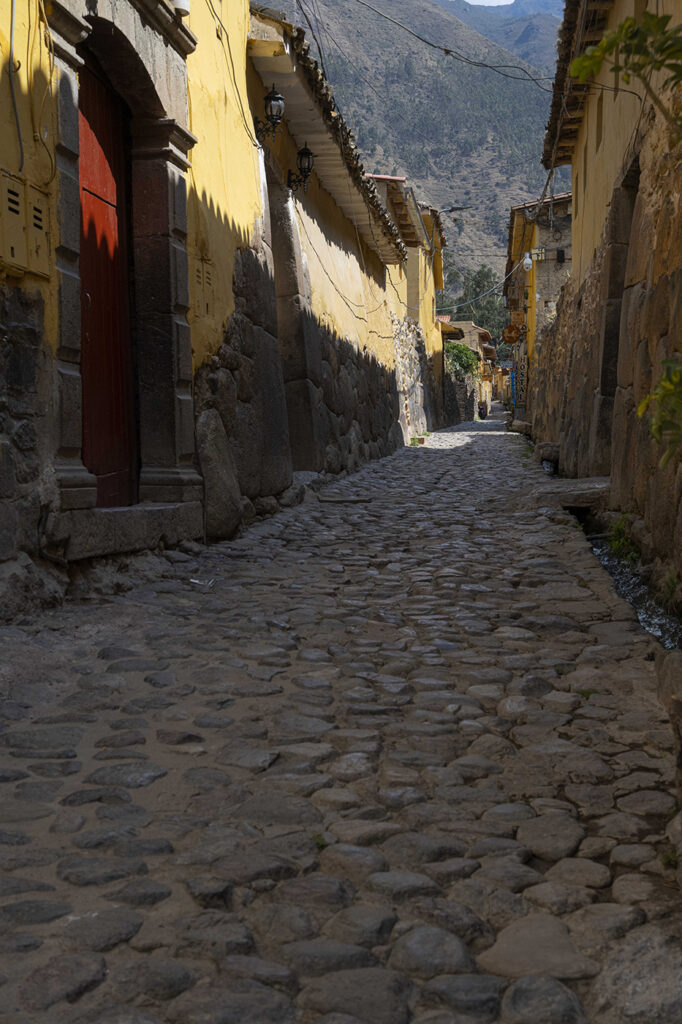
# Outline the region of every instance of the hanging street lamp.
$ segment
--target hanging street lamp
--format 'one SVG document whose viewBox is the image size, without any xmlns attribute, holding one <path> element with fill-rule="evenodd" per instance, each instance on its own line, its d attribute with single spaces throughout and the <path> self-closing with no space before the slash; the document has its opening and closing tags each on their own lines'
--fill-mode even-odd
<svg viewBox="0 0 682 1024">
<path fill-rule="evenodd" d="M 314 167 L 314 155 L 308 147 L 307 143 L 297 152 L 297 162 L 298 174 L 294 174 L 289 170 L 287 184 L 289 189 L 294 193 L 301 186 L 305 192 Z"/>
<path fill-rule="evenodd" d="M 284 97 L 278 92 L 273 84 L 272 89 L 267 94 L 264 100 L 265 114 L 266 121 L 262 121 L 259 117 L 254 117 L 255 131 L 258 141 L 262 144 L 268 136 L 275 136 L 284 115 L 285 105 Z"/>
</svg>

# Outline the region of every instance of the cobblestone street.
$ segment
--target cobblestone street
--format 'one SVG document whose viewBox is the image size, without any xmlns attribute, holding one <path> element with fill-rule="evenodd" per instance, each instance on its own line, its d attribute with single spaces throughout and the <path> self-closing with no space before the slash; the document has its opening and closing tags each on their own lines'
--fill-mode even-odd
<svg viewBox="0 0 682 1024">
<path fill-rule="evenodd" d="M 3 707 L 0 866 L 1 1020 L 17 1024 L 409 1024 L 678 1024 L 682 1017 L 682 905 L 664 829 L 675 811 L 672 732 L 655 698 L 655 643 L 618 596 L 573 517 L 532 497 L 548 478 L 532 459 L 527 442 L 494 419 L 445 431 L 307 496 L 304 503 L 253 525 L 240 539 L 208 548 L 132 559 L 126 592 L 89 597 L 1 630 Z"/>
</svg>

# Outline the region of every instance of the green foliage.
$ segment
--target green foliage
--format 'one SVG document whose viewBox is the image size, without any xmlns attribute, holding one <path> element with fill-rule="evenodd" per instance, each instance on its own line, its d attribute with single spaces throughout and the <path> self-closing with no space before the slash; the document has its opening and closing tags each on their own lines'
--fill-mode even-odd
<svg viewBox="0 0 682 1024">
<path fill-rule="evenodd" d="M 459 380 L 463 380 L 467 377 L 476 377 L 480 376 L 479 364 L 477 356 L 467 345 L 448 340 L 445 344 L 445 362 L 447 371 Z"/>
<path fill-rule="evenodd" d="M 639 21 L 629 16 L 613 30 L 605 33 L 599 43 L 588 47 L 583 55 L 575 59 L 570 66 L 570 74 L 583 83 L 596 77 L 605 64 L 613 74 L 620 74 L 627 85 L 633 77 L 641 82 L 648 96 L 674 130 L 678 137 L 682 137 L 682 116 L 676 115 L 666 107 L 649 83 L 653 73 L 663 71 L 666 75 L 661 86 L 661 92 L 669 91 L 682 82 L 682 24 L 669 29 L 670 15 L 658 15 L 645 11 Z"/>
<path fill-rule="evenodd" d="M 382 174 L 406 175 L 420 198 L 428 198 L 443 207 L 464 202 L 471 207 L 453 227 L 448 221 L 447 234 L 453 248 L 464 221 L 477 227 L 477 250 L 505 250 L 510 197 L 529 198 L 543 187 L 545 175 L 539 161 L 550 96 L 529 81 L 504 79 L 487 68 L 467 65 L 433 52 L 395 26 L 355 3 L 329 0 L 321 5 L 324 25 L 319 35 L 324 50 L 325 64 L 339 108 L 353 130 L 358 129 L 358 141 L 365 165 Z M 493 65 L 519 64 L 519 60 L 497 43 L 478 34 L 447 10 L 430 1 L 392 0 L 377 6 L 423 35 Z M 277 5 L 297 24 L 303 19 L 295 0 L 283 0 Z M 531 74 L 544 74 L 537 66 L 527 65 Z M 471 195 L 463 195 L 469 183 Z M 314 52 L 314 39 L 307 33 Z M 456 296 L 448 284 L 445 290 Z"/>
<path fill-rule="evenodd" d="M 663 848 L 660 853 L 660 860 L 664 867 L 675 869 L 678 867 L 678 854 L 676 848 L 670 845 Z"/>
<path fill-rule="evenodd" d="M 621 515 L 610 524 L 607 533 L 607 540 L 613 554 L 620 560 L 630 565 L 635 565 L 639 559 L 640 552 L 631 535 L 629 519 L 625 515 Z"/>
<path fill-rule="evenodd" d="M 654 409 L 650 425 L 650 433 L 660 444 L 666 447 L 659 464 L 661 468 L 665 467 L 682 446 L 682 355 L 663 361 L 663 373 L 652 394 L 648 395 L 639 405 L 637 411 L 639 418 L 643 416 L 653 402 Z"/>
<path fill-rule="evenodd" d="M 664 607 L 671 609 L 675 608 L 675 599 L 678 585 L 680 581 L 677 575 L 674 571 L 670 571 L 659 590 L 659 597 Z"/>
<path fill-rule="evenodd" d="M 475 271 L 464 271 L 463 280 L 463 291 L 456 301 L 461 308 L 455 311 L 455 319 L 473 320 L 478 326 L 488 330 L 493 338 L 499 337 L 506 321 L 506 313 L 502 297 L 493 291 L 500 281 L 492 268 L 485 264 Z M 483 294 L 484 298 L 477 298 Z M 487 291 L 491 294 L 484 295 Z"/>
</svg>

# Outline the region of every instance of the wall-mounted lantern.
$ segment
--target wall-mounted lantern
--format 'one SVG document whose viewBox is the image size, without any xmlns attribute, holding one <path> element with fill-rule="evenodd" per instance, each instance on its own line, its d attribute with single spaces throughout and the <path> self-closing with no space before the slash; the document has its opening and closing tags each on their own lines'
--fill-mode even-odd
<svg viewBox="0 0 682 1024">
<path fill-rule="evenodd" d="M 289 170 L 287 184 L 289 189 L 294 193 L 299 187 L 303 187 L 304 192 L 306 191 L 308 182 L 312 173 L 314 165 L 314 155 L 308 147 L 307 143 L 297 152 L 297 162 L 298 174 L 295 175 Z"/>
<path fill-rule="evenodd" d="M 254 118 L 255 131 L 258 141 L 262 144 L 269 135 L 274 136 L 278 129 L 283 118 L 285 107 L 284 97 L 278 93 L 273 83 L 271 91 L 265 97 L 264 103 L 266 120 L 262 121 L 259 117 Z"/>
</svg>

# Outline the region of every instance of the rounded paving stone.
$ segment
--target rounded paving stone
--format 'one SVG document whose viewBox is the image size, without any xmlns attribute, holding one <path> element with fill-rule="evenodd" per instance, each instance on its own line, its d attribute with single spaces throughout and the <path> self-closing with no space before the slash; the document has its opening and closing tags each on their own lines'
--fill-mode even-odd
<svg viewBox="0 0 682 1024">
<path fill-rule="evenodd" d="M 617 799 L 617 805 L 620 810 L 631 814 L 647 816 L 647 815 L 662 816 L 671 812 L 676 806 L 676 801 L 674 797 L 667 793 L 656 790 L 640 790 Z"/>
<path fill-rule="evenodd" d="M 501 1020 L 504 1024 L 589 1024 L 577 996 L 569 989 L 554 978 L 540 975 L 534 975 L 519 980 L 510 986 L 505 993 L 502 1003 Z"/>
<path fill-rule="evenodd" d="M 547 872 L 545 878 L 550 881 L 585 887 L 598 888 L 603 888 L 611 882 L 611 872 L 608 867 L 586 858 L 565 858 L 554 864 Z"/>
<path fill-rule="evenodd" d="M 168 898 L 173 891 L 167 884 L 146 880 L 135 881 L 130 883 L 115 893 L 107 894 L 106 898 L 113 901 L 122 902 L 134 906 L 152 906 Z"/>
<path fill-rule="evenodd" d="M 232 978 L 228 985 L 203 983 L 182 994 L 167 1004 L 165 1011 L 166 1019 L 174 1024 L 225 1024 L 232 1021 L 241 1024 L 261 1022 L 269 1024 L 293 1024 L 295 1017 L 295 1007 L 286 995 L 255 981 Z"/>
<path fill-rule="evenodd" d="M 581 954 L 571 940 L 566 926 L 559 920 L 546 914 L 531 914 L 505 927 L 498 935 L 495 944 L 488 950 L 478 956 L 478 964 L 483 971 L 511 978 L 519 978 L 533 972 L 550 974 L 560 979 L 573 979 L 593 976 L 599 969 L 596 963 Z"/>
<path fill-rule="evenodd" d="M 25 1008 L 32 1011 L 43 1011 L 63 1000 L 73 1001 L 83 994 L 97 987 L 104 981 L 106 974 L 106 966 L 104 958 L 96 955 L 61 955 L 53 958 L 33 971 L 22 983 L 19 988 L 20 1001 Z"/>
<path fill-rule="evenodd" d="M 570 815 L 556 814 L 545 814 L 521 823 L 516 834 L 517 841 L 529 848 L 536 857 L 548 861 L 557 861 L 574 853 L 585 835 L 585 829 Z"/>
<path fill-rule="evenodd" d="M 163 766 L 146 763 L 129 763 L 100 767 L 85 777 L 85 782 L 98 786 L 119 786 L 125 788 L 142 788 L 150 785 L 158 779 L 167 775 L 167 771 Z"/>
<path fill-rule="evenodd" d="M 402 975 L 392 971 L 379 968 L 338 971 L 316 979 L 303 990 L 299 999 L 302 1008 L 322 1014 L 337 1012 L 351 1015 L 372 1024 L 408 1024 L 410 1016 L 409 1003 L 413 988 L 410 982 Z"/>
<path fill-rule="evenodd" d="M 12 904 L 6 905 L 0 909 L 0 922 L 7 925 L 43 924 L 59 919 L 70 913 L 72 909 L 71 905 L 44 900 L 25 900 Z"/>
<path fill-rule="evenodd" d="M 114 982 L 122 995 L 128 998 L 144 996 L 165 1001 L 172 999 L 193 986 L 196 982 L 196 975 L 176 960 L 149 954 L 137 962 L 118 971 L 114 978 Z"/>
<path fill-rule="evenodd" d="M 483 1024 L 488 1024 L 496 1020 L 499 1012 L 501 995 L 507 983 L 503 978 L 478 974 L 463 974 L 455 976 L 446 975 L 434 978 L 424 986 L 424 997 L 429 1001 L 443 1003 L 466 1020 L 474 1020 Z"/>
<path fill-rule="evenodd" d="M 368 885 L 377 892 L 383 895 L 388 896 L 395 900 L 403 900 L 415 896 L 433 895 L 440 893 L 440 888 L 432 879 L 425 875 L 406 871 L 376 872 L 367 878 Z"/>
<path fill-rule="evenodd" d="M 391 907 L 362 904 L 357 904 L 341 911 L 330 920 L 325 927 L 325 931 L 336 939 L 356 945 L 371 947 L 383 944 L 387 942 L 397 918 Z"/>
<path fill-rule="evenodd" d="M 281 957 L 301 976 L 312 976 L 324 974 L 333 971 L 374 966 L 377 962 L 372 953 L 364 947 L 330 939 L 317 938 L 310 940 L 305 940 L 283 945 L 280 950 Z"/>
<path fill-rule="evenodd" d="M 63 1019 L 64 1024 L 164 1024 L 161 1018 L 146 1011 L 129 1006 L 108 1004 L 96 1008 L 74 1018 L 72 1009 Z"/>
<path fill-rule="evenodd" d="M 79 948 L 99 952 L 105 952 L 135 936 L 144 922 L 141 915 L 123 908 L 114 909 L 88 912 L 82 915 L 73 915 L 63 933 Z"/>
<path fill-rule="evenodd" d="M 440 974 L 470 973 L 476 967 L 465 945 L 460 939 L 438 927 L 427 925 L 421 925 L 412 929 L 395 942 L 388 963 L 389 967 L 419 978 L 428 979 Z"/>
</svg>

